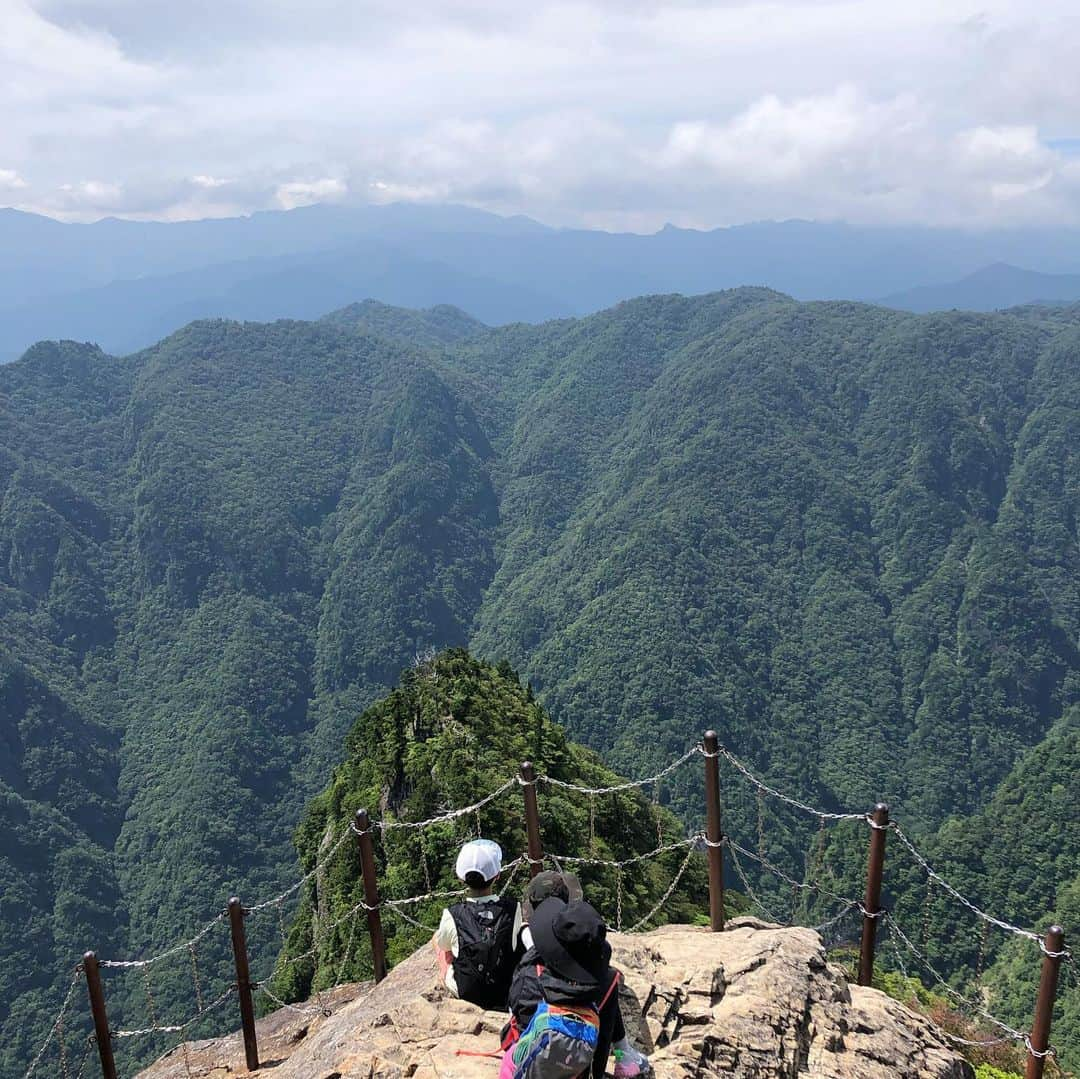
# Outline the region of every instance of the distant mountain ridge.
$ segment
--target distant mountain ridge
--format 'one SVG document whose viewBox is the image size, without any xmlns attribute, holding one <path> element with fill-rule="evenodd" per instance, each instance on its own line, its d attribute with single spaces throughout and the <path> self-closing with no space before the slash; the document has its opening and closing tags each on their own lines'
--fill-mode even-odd
<svg viewBox="0 0 1080 1079">
<path fill-rule="evenodd" d="M 383 206 L 315 206 L 227 219 L 170 223 L 105 220 L 89 225 L 66 224 L 13 210 L 0 210 L 0 361 L 14 359 L 38 338 L 92 340 L 116 354 L 148 346 L 193 319 L 207 317 L 269 320 L 286 317 L 312 318 L 362 297 L 410 307 L 451 303 L 491 325 L 586 314 L 638 295 L 660 293 L 699 294 L 737 286 L 767 286 L 801 299 L 868 300 L 967 275 L 997 261 L 1031 266 L 1046 274 L 1080 273 L 1080 230 L 1014 230 L 977 234 L 945 229 L 868 227 L 808 221 L 762 222 L 701 231 L 668 226 L 651 235 L 551 228 L 523 217 L 507 217 L 458 206 L 395 204 Z M 968 307 L 994 307 L 976 292 Z"/>
<path fill-rule="evenodd" d="M 993 311 L 1030 304 L 1068 303 L 1080 300 L 1080 274 L 1050 274 L 1027 270 L 1005 263 L 999 262 L 981 269 L 957 281 L 936 285 L 921 286 L 888 296 L 880 301 L 883 305 L 920 313 L 949 310 Z"/>
</svg>

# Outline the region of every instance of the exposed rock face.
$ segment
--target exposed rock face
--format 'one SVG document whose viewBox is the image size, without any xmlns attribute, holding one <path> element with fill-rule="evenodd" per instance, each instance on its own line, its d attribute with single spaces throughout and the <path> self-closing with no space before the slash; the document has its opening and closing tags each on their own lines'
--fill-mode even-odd
<svg viewBox="0 0 1080 1079">
<path fill-rule="evenodd" d="M 722 935 L 687 926 L 668 926 L 640 936 L 611 934 L 615 961 L 626 977 L 620 1000 L 631 1039 L 650 1055 L 658 1079 L 695 1079 L 709 1075 L 759 1079 L 972 1079 L 972 1070 L 928 1021 L 877 991 L 848 985 L 840 972 L 828 965 L 820 939 L 812 930 L 775 928 L 751 919 L 739 919 Z M 268 1045 L 263 1059 L 280 1061 L 273 1069 L 274 1079 L 497 1079 L 498 1063 L 495 1054 L 504 1017 L 450 998 L 437 983 L 433 954 L 422 948 L 377 987 L 358 991 L 341 987 L 329 1018 L 280 1012 L 260 1022 L 260 1044 Z M 144 1079 L 186 1079 L 187 1073 L 217 1079 L 245 1075 L 242 1046 L 237 1036 L 187 1046 L 187 1063 L 181 1049 L 142 1075 Z"/>
</svg>

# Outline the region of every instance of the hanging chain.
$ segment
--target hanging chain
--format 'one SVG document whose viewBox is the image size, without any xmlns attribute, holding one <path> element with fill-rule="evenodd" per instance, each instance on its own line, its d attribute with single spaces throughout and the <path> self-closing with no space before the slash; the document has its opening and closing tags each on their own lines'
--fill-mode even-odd
<svg viewBox="0 0 1080 1079">
<path fill-rule="evenodd" d="M 346 969 L 349 961 L 355 938 L 355 932 L 359 916 L 358 915 L 352 919 L 346 945 L 341 963 L 338 970 L 336 981 L 339 984 L 343 982 Z"/>
<path fill-rule="evenodd" d="M 188 1044 L 185 1039 L 180 1044 L 187 1079 L 194 1079 L 194 1074 L 191 1063 Z"/>
<path fill-rule="evenodd" d="M 278 925 L 283 948 L 287 948 L 288 943 L 283 906 L 283 899 L 279 898 L 277 901 L 276 906 Z"/>
<path fill-rule="evenodd" d="M 764 793 L 760 788 L 757 792 L 757 837 L 758 855 L 762 862 L 766 861 L 765 842 L 765 812 Z"/>
<path fill-rule="evenodd" d="M 975 976 L 976 984 L 980 984 L 983 976 L 990 926 L 988 922 L 983 922 L 980 937 Z"/>
<path fill-rule="evenodd" d="M 815 886 L 823 875 L 823 870 L 827 840 L 827 824 L 824 817 L 819 817 L 819 826 L 810 857 L 806 863 L 807 867 L 804 882 L 808 887 Z M 810 913 L 809 891 L 803 899 L 803 908 L 802 913 L 809 919 Z M 793 893 L 792 922 L 796 922 L 796 908 Z"/>
<path fill-rule="evenodd" d="M 143 972 L 144 986 L 149 1008 L 149 1012 L 151 1019 L 151 1028 L 156 1029 L 159 1025 L 156 1003 L 153 994 L 149 967 L 143 967 Z"/>
<path fill-rule="evenodd" d="M 422 867 L 424 875 L 426 891 L 430 893 L 433 889 L 430 867 L 427 855 L 425 841 L 423 833 L 419 833 L 420 843 L 420 854 Z"/>
<path fill-rule="evenodd" d="M 588 848 L 590 857 L 596 857 L 595 811 L 596 807 L 596 794 L 590 794 L 589 799 L 589 835 Z"/>
<path fill-rule="evenodd" d="M 88 1035 L 85 1041 L 84 1049 L 83 1053 L 75 1079 L 82 1079 L 90 1056 L 91 1051 L 96 1043 L 94 1035 Z"/>
<path fill-rule="evenodd" d="M 65 1038 L 65 1027 L 63 1014 L 61 1014 L 56 1024 L 55 1030 L 58 1043 L 61 1069 L 61 1074 L 64 1079 L 69 1079 L 69 1072 L 67 1050 Z"/>
<path fill-rule="evenodd" d="M 662 817 L 662 812 L 660 802 L 660 784 L 658 781 L 653 788 L 653 794 L 652 803 L 659 847 L 663 847 L 664 843 Z"/>
<path fill-rule="evenodd" d="M 201 988 L 201 982 L 199 973 L 196 949 L 195 945 L 191 945 L 189 949 L 191 962 L 193 983 L 195 992 L 197 1005 L 200 1014 L 204 1009 L 204 1001 Z"/>
<path fill-rule="evenodd" d="M 623 884 L 622 869 L 620 865 L 616 870 L 616 927 L 617 931 L 622 931 L 623 907 Z"/>
<path fill-rule="evenodd" d="M 934 881 L 932 877 L 928 876 L 927 881 L 927 889 L 923 904 L 920 946 L 924 952 L 928 951 L 932 901 L 933 897 Z"/>
</svg>

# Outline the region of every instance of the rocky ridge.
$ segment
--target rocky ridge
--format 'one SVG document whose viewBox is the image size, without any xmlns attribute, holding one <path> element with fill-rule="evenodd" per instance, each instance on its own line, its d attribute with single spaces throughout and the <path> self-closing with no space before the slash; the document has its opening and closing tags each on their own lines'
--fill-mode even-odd
<svg viewBox="0 0 1080 1079">
<path fill-rule="evenodd" d="M 715 1076 L 760 1079 L 973 1079 L 972 1069 L 930 1022 L 878 991 L 848 984 L 841 971 L 829 964 L 820 937 L 810 929 L 777 927 L 742 917 L 720 935 L 697 927 L 670 925 L 641 935 L 610 934 L 615 961 L 625 975 L 620 1002 L 631 1038 L 650 1055 L 657 1079 Z M 497 1079 L 498 1034 L 505 1018 L 449 997 L 437 982 L 433 953 L 423 948 L 397 967 L 379 986 L 342 986 L 326 997 L 327 1015 L 283 1009 L 259 1021 L 261 1055 L 275 1079 Z M 247 1074 L 239 1035 L 181 1046 L 142 1074 L 140 1079 L 233 1079 Z"/>
</svg>

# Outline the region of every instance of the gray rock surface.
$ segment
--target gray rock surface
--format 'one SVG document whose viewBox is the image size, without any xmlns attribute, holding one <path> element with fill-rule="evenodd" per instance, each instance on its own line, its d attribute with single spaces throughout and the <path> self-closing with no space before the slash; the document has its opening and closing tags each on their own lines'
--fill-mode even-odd
<svg viewBox="0 0 1080 1079">
<path fill-rule="evenodd" d="M 696 1079 L 710 1075 L 756 1079 L 972 1079 L 973 1071 L 929 1021 L 877 991 L 849 985 L 840 971 L 828 965 L 820 938 L 809 929 L 773 927 L 744 917 L 720 935 L 689 926 L 669 926 L 638 936 L 611 934 L 615 963 L 626 975 L 620 1001 L 631 1037 L 651 1057 L 657 1079 Z M 331 1015 L 284 1010 L 259 1021 L 260 1047 L 274 1079 L 497 1079 L 498 1034 L 505 1017 L 453 999 L 438 985 L 433 953 L 425 947 L 394 969 L 382 985 L 339 987 L 329 998 Z M 224 1079 L 247 1075 L 238 1034 L 181 1047 L 143 1074 L 141 1079 Z"/>
</svg>

